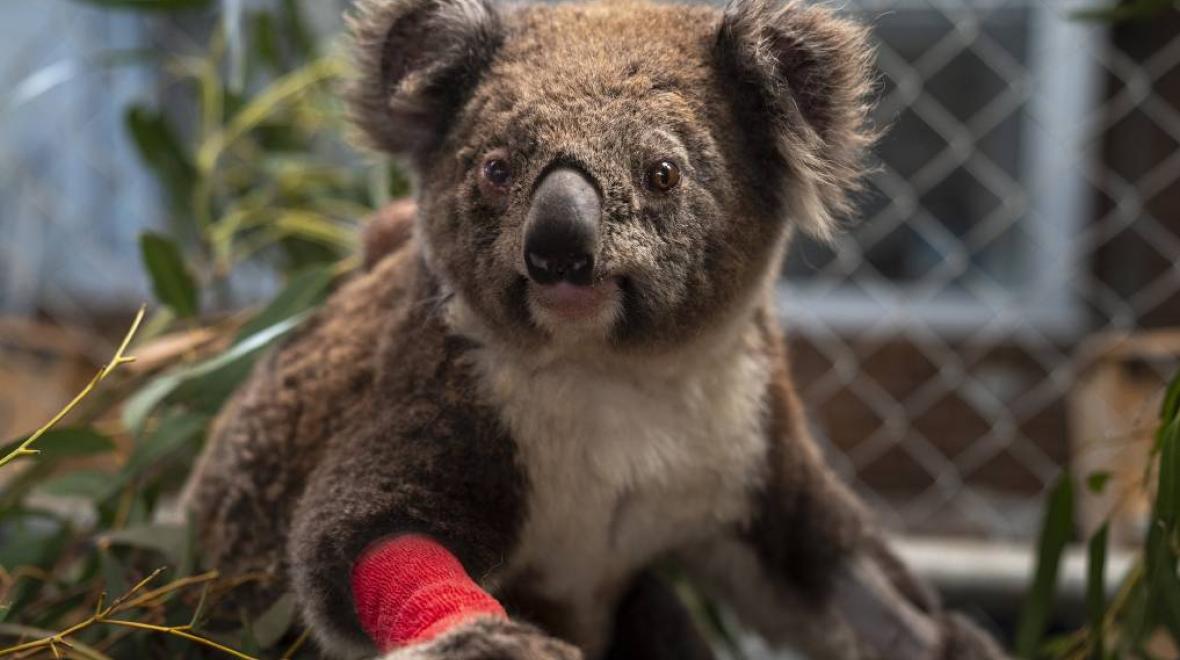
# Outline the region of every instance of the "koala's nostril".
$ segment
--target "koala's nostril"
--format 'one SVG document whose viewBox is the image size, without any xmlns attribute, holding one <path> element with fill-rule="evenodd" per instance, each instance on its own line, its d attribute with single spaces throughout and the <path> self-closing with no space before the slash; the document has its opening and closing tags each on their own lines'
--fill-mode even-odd
<svg viewBox="0 0 1180 660">
<path fill-rule="evenodd" d="M 593 279 L 594 256 L 597 252 L 601 206 L 597 190 L 584 174 L 574 169 L 560 168 L 549 172 L 536 188 L 525 226 L 524 258 L 530 279 L 540 284 L 551 284 L 563 281 L 579 285 L 590 285 Z"/>
<path fill-rule="evenodd" d="M 565 253 L 549 254 L 542 252 L 526 250 L 527 267 L 530 278 L 539 284 L 551 284 L 563 281 L 579 285 L 588 285 L 592 283 L 593 275 L 593 258 L 589 254 L 577 253 Z"/>
</svg>

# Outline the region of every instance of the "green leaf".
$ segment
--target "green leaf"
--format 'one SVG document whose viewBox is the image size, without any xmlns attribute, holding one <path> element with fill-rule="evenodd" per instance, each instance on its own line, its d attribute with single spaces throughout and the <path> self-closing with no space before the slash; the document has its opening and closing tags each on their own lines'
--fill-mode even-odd
<svg viewBox="0 0 1180 660">
<path fill-rule="evenodd" d="M 1039 654 L 1044 658 L 1062 659 L 1070 657 L 1071 652 L 1076 655 L 1076 650 L 1079 645 L 1078 641 L 1074 636 L 1068 635 L 1062 635 L 1050 638 L 1041 644 L 1039 648 Z"/>
<path fill-rule="evenodd" d="M 173 210 L 179 217 L 187 216 L 192 199 L 193 184 L 196 179 L 196 170 L 190 155 L 183 146 L 175 131 L 163 114 L 141 106 L 132 106 L 125 115 L 126 127 L 144 162 L 153 170 L 168 193 Z"/>
<path fill-rule="evenodd" d="M 1088 546 L 1088 570 L 1086 590 L 1086 606 L 1088 617 L 1093 660 L 1103 660 L 1105 649 L 1103 622 L 1106 613 L 1105 566 L 1109 527 L 1104 523 L 1091 539 Z"/>
<path fill-rule="evenodd" d="M 280 235 L 299 239 L 312 243 L 317 243 L 332 248 L 340 248 L 355 252 L 356 244 L 356 233 L 354 229 L 340 225 L 322 214 L 303 210 L 287 210 L 279 213 L 270 223 L 270 227 Z"/>
<path fill-rule="evenodd" d="M 254 638 L 261 648 L 268 648 L 278 643 L 290 628 L 294 621 L 296 603 L 294 597 L 290 594 L 284 594 L 251 624 L 250 629 Z"/>
<path fill-rule="evenodd" d="M 1101 494 L 1112 477 L 1112 473 L 1108 471 L 1098 471 L 1090 474 L 1087 478 L 1087 487 L 1090 492 L 1096 494 Z"/>
<path fill-rule="evenodd" d="M 37 492 L 55 496 L 76 497 L 82 497 L 92 500 L 101 499 L 109 490 L 112 478 L 110 473 L 97 470 L 79 470 L 52 478 L 42 483 L 36 488 Z"/>
<path fill-rule="evenodd" d="M 141 250 L 143 261 L 151 279 L 155 295 L 160 302 L 170 307 L 181 318 L 196 316 L 198 309 L 198 296 L 196 284 L 186 267 L 178 247 L 171 239 L 151 232 L 145 232 L 141 237 Z"/>
<path fill-rule="evenodd" d="M 1118 658 L 1131 657 L 1146 657 L 1138 654 L 1150 632 L 1154 629 L 1154 624 L 1151 619 L 1151 599 L 1147 589 L 1143 588 L 1142 579 L 1130 592 L 1124 615 L 1119 622 L 1119 634 L 1114 642 L 1114 657 Z"/>
<path fill-rule="evenodd" d="M 1160 418 L 1161 422 L 1165 424 L 1180 419 L 1180 371 L 1179 369 L 1172 379 L 1166 391 L 1161 407 Z"/>
<path fill-rule="evenodd" d="M 305 312 L 276 323 L 238 342 L 224 353 L 203 362 L 159 376 L 129 398 L 124 405 L 122 418 L 125 426 L 130 429 L 141 429 L 152 411 L 183 385 L 193 383 L 208 376 L 216 377 L 224 369 L 241 371 L 241 366 L 249 367 L 260 351 L 295 328 L 309 315 Z"/>
<path fill-rule="evenodd" d="M 1167 628 L 1174 640 L 1180 640 L 1180 579 L 1176 574 L 1176 558 L 1169 543 L 1168 534 L 1160 525 L 1156 524 L 1149 531 L 1146 550 L 1147 578 L 1146 584 L 1154 607 L 1154 614 Z"/>
<path fill-rule="evenodd" d="M 1120 22 L 1132 20 L 1146 20 L 1166 11 L 1173 7 L 1175 0 L 1131 0 L 1112 7 L 1103 7 L 1073 12 L 1072 17 L 1076 19 L 1112 22 Z"/>
<path fill-rule="evenodd" d="M 297 0 L 283 0 L 279 10 L 282 23 L 282 31 L 290 37 L 290 43 L 293 52 L 297 53 L 303 60 L 309 60 L 315 58 L 317 49 L 315 36 L 309 28 L 303 15 L 302 10 Z"/>
<path fill-rule="evenodd" d="M 257 59 L 269 67 L 272 72 L 279 72 L 283 67 L 283 59 L 278 44 L 278 36 L 273 15 L 265 11 L 252 13 L 250 18 L 251 34 L 250 42 L 253 46 Z"/>
<path fill-rule="evenodd" d="M 1180 641 L 1180 580 L 1177 576 L 1177 560 L 1174 543 L 1177 536 L 1177 525 L 1180 514 L 1180 420 L 1177 416 L 1180 405 L 1177 383 L 1180 379 L 1179 374 L 1168 388 L 1161 411 L 1161 427 L 1158 434 L 1158 474 L 1157 491 L 1152 524 L 1149 530 L 1145 549 L 1146 581 L 1152 616 L 1166 627 L 1174 640 Z"/>
<path fill-rule="evenodd" d="M 1050 494 L 1038 543 L 1038 557 L 1033 580 L 1023 606 L 1016 639 L 1016 651 L 1018 656 L 1024 658 L 1034 658 L 1047 626 L 1056 591 L 1060 561 L 1073 529 L 1073 486 L 1068 474 L 1062 476 Z"/>
<path fill-rule="evenodd" d="M 116 556 L 105 546 L 99 545 L 99 557 L 100 569 L 105 586 L 107 597 L 107 602 L 125 593 L 129 586 L 127 576 L 127 570 Z"/>
<path fill-rule="evenodd" d="M 1164 531 L 1170 534 L 1175 528 L 1177 513 L 1180 509 L 1180 459 L 1180 434 L 1175 429 L 1175 424 L 1170 424 L 1161 435 L 1160 441 L 1158 487 L 1156 496 L 1155 515 L 1158 521 L 1164 525 Z"/>
<path fill-rule="evenodd" d="M 335 266 L 326 265 L 307 268 L 292 275 L 286 287 L 259 313 L 243 326 L 234 342 L 240 342 L 248 337 L 282 321 L 313 308 L 326 298 L 335 275 Z"/>
<path fill-rule="evenodd" d="M 56 461 L 36 461 L 24 469 L 5 476 L 5 480 L 0 491 L 0 520 L 6 519 L 15 510 L 20 510 L 25 496 L 33 489 L 47 478 L 56 468 Z"/>
<path fill-rule="evenodd" d="M 61 428 L 48 431 L 36 442 L 36 447 L 41 453 L 35 457 L 42 462 L 74 457 L 92 456 L 109 452 L 115 450 L 115 444 L 110 438 L 91 428 Z M 24 436 L 0 448 L 0 455 L 7 455 L 28 437 Z"/>
<path fill-rule="evenodd" d="M 207 416 L 186 412 L 180 412 L 167 417 L 150 433 L 140 440 L 125 464 L 119 476 L 113 481 L 116 489 L 143 474 L 169 455 L 185 445 L 201 437 L 208 422 Z"/>
<path fill-rule="evenodd" d="M 172 564 L 180 563 L 188 550 L 189 533 L 185 525 L 152 524 L 138 527 L 127 528 L 101 534 L 96 538 L 100 543 L 112 546 L 126 546 L 155 551 L 159 553 Z"/>
<path fill-rule="evenodd" d="M 46 571 L 59 564 L 64 550 L 68 547 L 73 535 L 69 524 L 51 513 L 39 511 L 23 510 L 7 517 L 0 527 L 0 537 L 6 540 L 0 544 L 0 566 L 14 573 L 17 567 L 27 566 L 39 568 Z M 0 622 L 22 619 L 25 608 L 37 602 L 48 582 L 59 582 L 59 576 L 27 575 L 14 579 L 0 595 Z"/>
<path fill-rule="evenodd" d="M 208 596 L 210 589 L 211 583 L 207 582 L 203 585 L 200 597 L 188 623 L 189 627 L 194 629 L 199 628 L 203 625 L 208 601 Z"/>
<path fill-rule="evenodd" d="M 38 512 L 26 511 L 6 518 L 0 532 L 6 542 L 0 544 L 0 566 L 10 569 L 21 566 L 47 567 L 55 562 L 69 535 L 69 528 L 55 517 Z"/>
</svg>

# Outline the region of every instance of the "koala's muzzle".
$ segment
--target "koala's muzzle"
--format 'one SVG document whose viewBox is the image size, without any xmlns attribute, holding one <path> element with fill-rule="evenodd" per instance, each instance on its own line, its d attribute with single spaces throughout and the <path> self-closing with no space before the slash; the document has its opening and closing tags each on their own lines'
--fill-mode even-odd
<svg viewBox="0 0 1180 660">
<path fill-rule="evenodd" d="M 534 192 L 524 231 L 524 257 L 529 277 L 538 284 L 553 284 L 564 281 L 572 284 L 586 286 L 592 283 L 595 256 L 598 248 L 601 213 L 601 199 L 595 186 L 582 172 L 568 167 L 561 167 L 548 172 L 539 183 Z"/>
</svg>

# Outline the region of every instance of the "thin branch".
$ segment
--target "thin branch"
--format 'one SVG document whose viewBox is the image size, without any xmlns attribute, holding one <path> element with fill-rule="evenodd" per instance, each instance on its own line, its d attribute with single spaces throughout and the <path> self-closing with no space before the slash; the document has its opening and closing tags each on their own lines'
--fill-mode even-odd
<svg viewBox="0 0 1180 660">
<path fill-rule="evenodd" d="M 199 584 L 208 584 L 218 576 L 212 572 L 180 579 L 154 590 L 144 592 L 145 588 L 165 569 L 157 569 L 104 608 L 105 597 L 100 594 L 95 613 L 90 617 L 58 633 L 49 633 L 38 639 L 0 650 L 0 657 L 9 656 L 31 651 L 49 651 L 56 657 L 60 656 L 58 644 L 77 651 L 82 646 L 67 638 L 95 625 L 106 625 L 127 629 L 150 631 L 182 638 L 243 660 L 257 660 L 252 657 L 209 639 L 193 633 L 191 625 L 168 626 L 111 618 L 113 614 L 150 605 L 158 605 L 157 601 L 176 591 Z M 88 654 L 94 657 L 102 657 L 99 652 L 87 647 L 79 654 Z M 32 629 L 25 629 L 26 634 Z"/>
<path fill-rule="evenodd" d="M 157 599 L 171 594 L 180 589 L 199 584 L 207 583 L 217 579 L 220 574 L 216 571 L 210 571 L 203 574 L 178 579 L 173 582 L 144 594 L 119 606 L 118 611 L 147 606 Z"/>
<path fill-rule="evenodd" d="M 247 655 L 209 639 L 187 632 L 187 626 L 167 627 L 133 621 L 114 619 L 102 619 L 101 622 L 106 624 L 136 629 L 152 631 L 163 634 L 173 635 L 220 651 L 243 660 L 258 660 L 252 656 Z"/>
<path fill-rule="evenodd" d="M 281 656 L 280 660 L 290 660 L 306 642 L 310 635 L 310 628 L 305 627 L 303 631 L 299 636 L 287 649 Z"/>
<path fill-rule="evenodd" d="M 134 361 L 134 357 L 126 356 L 125 352 L 143 320 L 145 313 L 145 307 L 141 307 L 117 351 L 114 356 L 78 394 L 47 423 L 33 433 L 8 454 L 0 458 L 0 468 L 23 456 L 37 455 L 39 451 L 32 448 L 33 444 L 60 422 L 64 418 L 105 379 L 116 369 L 121 366 Z"/>
</svg>

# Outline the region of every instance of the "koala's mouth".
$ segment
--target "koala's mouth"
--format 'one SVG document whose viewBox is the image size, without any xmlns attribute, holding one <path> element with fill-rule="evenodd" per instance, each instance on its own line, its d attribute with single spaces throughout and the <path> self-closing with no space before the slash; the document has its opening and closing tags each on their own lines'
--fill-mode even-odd
<svg viewBox="0 0 1180 660">
<path fill-rule="evenodd" d="M 548 284 L 529 283 L 529 294 L 530 306 L 542 321 L 552 320 L 570 322 L 601 321 L 606 322 L 613 321 L 617 314 L 621 301 L 620 281 L 618 277 L 609 277 L 588 285 L 579 285 L 564 281 Z"/>
</svg>

